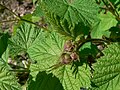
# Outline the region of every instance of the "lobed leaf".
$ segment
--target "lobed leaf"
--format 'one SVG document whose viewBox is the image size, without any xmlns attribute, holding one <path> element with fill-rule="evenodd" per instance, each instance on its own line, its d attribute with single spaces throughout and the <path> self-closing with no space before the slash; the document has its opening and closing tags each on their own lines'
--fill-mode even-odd
<svg viewBox="0 0 120 90">
<path fill-rule="evenodd" d="M 44 35 L 44 33 L 39 36 L 39 38 L 37 38 L 36 42 L 27 50 L 29 51 L 27 51 L 31 58 L 32 59 L 38 62 L 36 63 L 38 64 L 35 64 L 31 65 L 31 69 L 33 72 L 37 71 L 43 71 L 47 69 L 51 66 L 59 62 L 59 59 L 61 55 L 63 50 L 62 50 L 64 43 L 65 40 L 59 35 L 55 33 L 53 33 L 53 32 L 49 34 L 45 33 Z M 39 70 L 38 69 L 39 67 Z"/>
<path fill-rule="evenodd" d="M 44 0 L 40 1 L 44 4 L 44 7 L 46 7 L 46 12 L 47 10 L 49 11 L 56 14 L 57 15 L 63 19 L 66 19 L 69 23 L 74 24 L 78 24 L 79 22 L 83 22 L 86 26 L 86 24 L 90 24 L 93 23 L 96 18 L 98 8 L 96 4 L 93 0 Z"/>
<path fill-rule="evenodd" d="M 63 48 L 62 50 L 65 41 L 64 38 L 63 38 L 58 34 L 51 32 L 49 35 L 45 36 L 45 34 L 41 35 L 39 39 L 35 41 L 37 42 L 29 48 L 28 52 L 30 56 L 32 59 L 37 61 L 37 63 L 30 66 L 31 73 L 32 77 L 33 75 L 34 81 L 39 72 L 43 71 L 47 71 L 51 68 L 50 67 L 55 65 L 59 63 L 60 61 L 60 59 L 59 59 L 63 51 Z M 73 74 L 73 70 L 69 69 L 71 68 L 71 65 L 65 65 L 61 66 L 51 71 L 53 74 L 54 75 L 58 78 L 59 78 L 60 82 L 63 86 L 64 89 L 67 90 L 79 90 L 81 86 L 82 87 L 89 87 L 90 85 L 90 72 L 88 66 L 87 68 L 84 66 L 80 66 L 78 69 L 78 74 L 77 72 L 76 77 L 75 79 L 75 74 Z"/>
<path fill-rule="evenodd" d="M 108 14 L 103 14 L 102 12 L 99 16 L 99 19 L 101 19 L 97 22 L 95 24 L 92 30 L 91 34 L 92 38 L 102 38 L 103 35 L 107 36 L 108 38 L 110 35 L 109 29 L 112 27 L 115 27 L 117 25 L 118 21 L 117 22 L 116 18 L 112 13 L 108 12 L 106 13 Z"/>
<path fill-rule="evenodd" d="M 98 8 L 95 2 L 96 1 L 90 0 L 85 1 L 87 0 L 40 0 L 40 4 L 39 6 L 44 13 L 45 15 L 45 17 L 48 21 L 52 27 L 52 30 L 56 30 L 59 33 L 67 37 L 74 39 L 81 34 L 84 34 L 84 36 L 87 32 L 87 35 L 90 29 L 89 28 L 97 19 L 97 12 Z"/>
<path fill-rule="evenodd" d="M 20 53 L 21 52 L 26 52 L 28 48 L 32 45 L 38 36 L 40 34 L 41 30 L 35 27 L 35 26 L 28 23 L 22 23 L 17 29 L 16 34 L 10 39 L 9 44 L 10 51 L 13 55 L 16 54 Z"/>
</svg>

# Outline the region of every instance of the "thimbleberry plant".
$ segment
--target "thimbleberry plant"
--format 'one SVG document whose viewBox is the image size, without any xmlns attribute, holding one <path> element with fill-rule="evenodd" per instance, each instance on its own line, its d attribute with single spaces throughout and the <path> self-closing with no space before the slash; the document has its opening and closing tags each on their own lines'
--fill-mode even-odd
<svg viewBox="0 0 120 90">
<path fill-rule="evenodd" d="M 24 90 L 22 89 L 29 90 L 119 90 L 120 88 L 120 0 L 33 0 L 33 4 L 35 5 L 35 9 L 33 13 L 21 16 L 17 15 L 8 8 L 1 4 L 0 5 L 3 8 L 11 12 L 15 17 L 16 22 L 13 27 L 13 33 L 5 32 L 1 32 L 0 35 L 0 90 Z"/>
</svg>

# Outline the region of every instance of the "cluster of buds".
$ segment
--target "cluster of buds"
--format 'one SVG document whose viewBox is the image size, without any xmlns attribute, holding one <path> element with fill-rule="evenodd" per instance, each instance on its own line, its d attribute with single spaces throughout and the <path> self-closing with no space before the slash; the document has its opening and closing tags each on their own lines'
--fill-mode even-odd
<svg viewBox="0 0 120 90">
<path fill-rule="evenodd" d="M 64 50 L 61 56 L 60 60 L 62 64 L 68 64 L 74 61 L 75 61 L 79 60 L 79 56 L 76 50 L 76 46 L 75 43 L 72 42 L 72 40 L 69 40 L 65 42 L 64 46 Z"/>
</svg>

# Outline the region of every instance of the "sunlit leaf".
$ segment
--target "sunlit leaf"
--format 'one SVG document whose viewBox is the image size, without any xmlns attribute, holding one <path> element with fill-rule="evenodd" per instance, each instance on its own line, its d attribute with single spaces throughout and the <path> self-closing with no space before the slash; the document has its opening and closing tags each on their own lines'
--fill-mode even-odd
<svg viewBox="0 0 120 90">
<path fill-rule="evenodd" d="M 13 35 L 9 42 L 10 51 L 13 55 L 17 54 L 21 52 L 26 52 L 28 48 L 32 45 L 38 36 L 40 34 L 41 30 L 35 27 L 35 26 L 28 23 L 22 23 L 18 28 L 17 26 L 17 30 L 14 36 Z"/>
<path fill-rule="evenodd" d="M 36 76 L 39 72 L 40 71 L 47 71 L 49 70 L 51 66 L 58 64 L 60 61 L 60 57 L 63 51 L 63 47 L 64 43 L 65 40 L 58 34 L 51 32 L 53 33 L 48 34 L 48 36 L 42 35 L 44 36 L 40 35 L 42 36 L 40 37 L 38 42 L 36 39 L 36 43 L 29 48 L 28 52 L 30 56 L 32 59 L 37 61 L 37 63 L 30 66 L 31 74 L 34 78 L 34 80 Z M 63 65 L 51 71 L 53 74 L 54 75 L 58 78 L 59 78 L 60 82 L 63 86 L 65 90 L 79 90 L 81 86 L 82 87 L 89 87 L 90 85 L 90 78 L 89 80 L 90 76 L 89 76 L 90 74 L 89 67 L 86 68 L 85 66 L 80 66 L 78 69 L 78 74 L 77 72 L 76 77 L 75 79 L 75 74 L 73 74 L 73 70 L 69 69 L 71 68 L 71 65 Z"/>
<path fill-rule="evenodd" d="M 96 22 L 92 30 L 91 34 L 92 38 L 102 38 L 103 35 L 107 36 L 108 38 L 110 35 L 109 29 L 112 27 L 115 27 L 117 25 L 118 21 L 117 22 L 116 18 L 112 13 L 108 12 L 106 13 L 108 14 L 104 14 L 102 13 L 99 15 L 100 21 Z"/>
</svg>

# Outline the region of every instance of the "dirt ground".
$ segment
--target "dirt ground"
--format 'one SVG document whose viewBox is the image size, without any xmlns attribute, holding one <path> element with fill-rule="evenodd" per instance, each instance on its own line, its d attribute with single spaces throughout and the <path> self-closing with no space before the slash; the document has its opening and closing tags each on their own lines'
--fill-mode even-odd
<svg viewBox="0 0 120 90">
<path fill-rule="evenodd" d="M 0 24 L 0 28 L 3 32 L 5 30 L 10 30 L 11 32 L 12 28 L 12 27 L 15 22 L 14 19 L 15 21 L 16 16 L 11 13 L 9 10 L 15 13 L 16 15 L 21 16 L 26 15 L 24 14 L 32 13 L 34 11 L 34 7 L 35 7 L 33 4 L 32 0 L 0 0 Z M 8 10 L 3 7 L 1 5 L 3 5 L 9 9 Z"/>
</svg>

